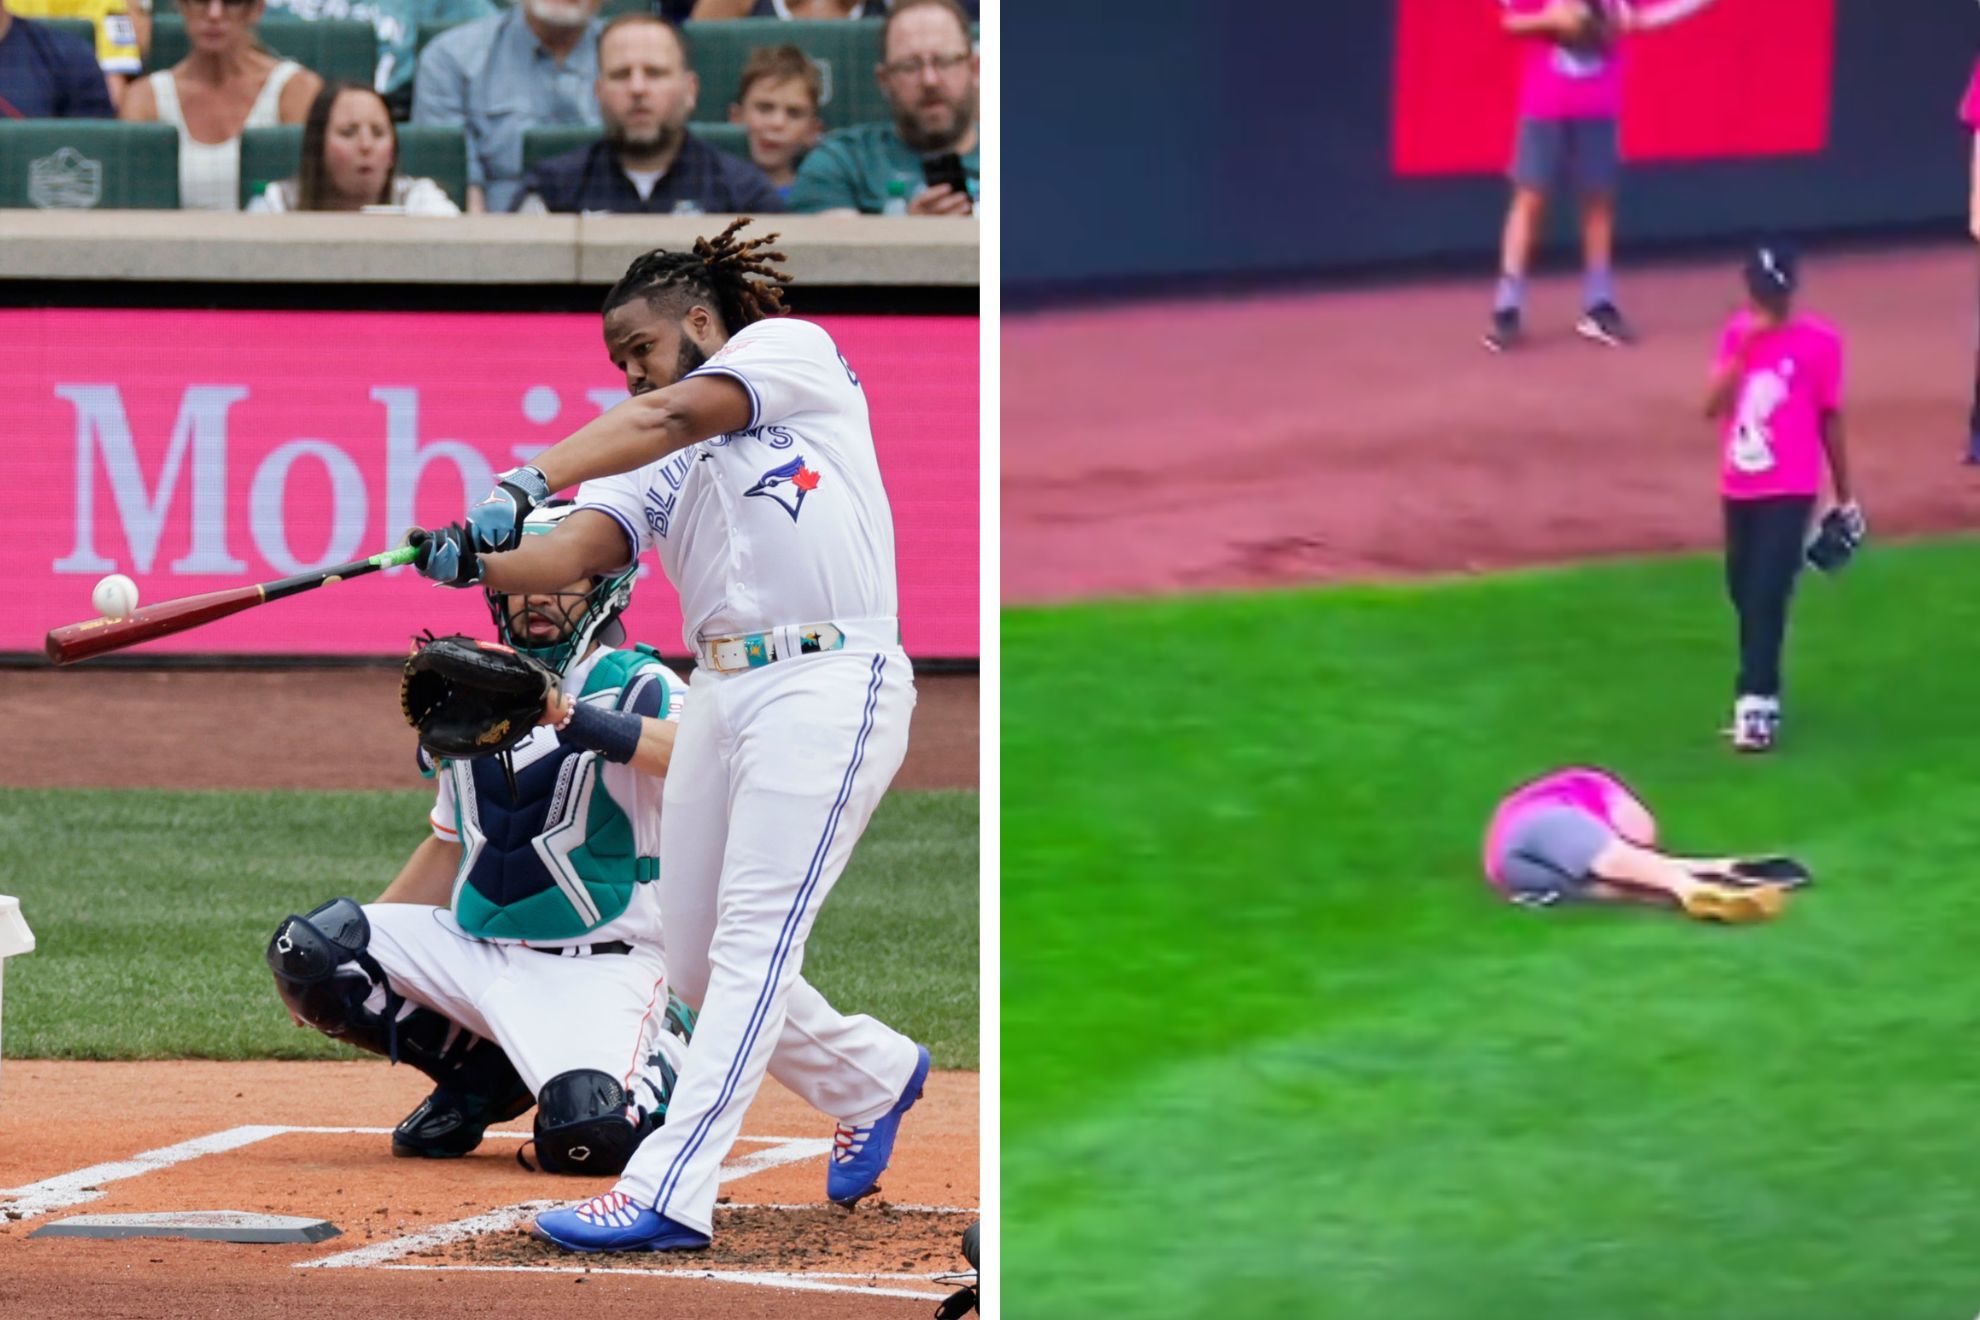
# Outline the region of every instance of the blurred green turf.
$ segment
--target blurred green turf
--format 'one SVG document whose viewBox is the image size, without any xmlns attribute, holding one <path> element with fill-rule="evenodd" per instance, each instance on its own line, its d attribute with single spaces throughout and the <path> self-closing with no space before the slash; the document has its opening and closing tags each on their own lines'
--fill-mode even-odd
<svg viewBox="0 0 1980 1320">
<path fill-rule="evenodd" d="M 422 835 L 427 792 L 359 793 L 5 790 L 0 796 L 0 891 L 18 895 L 40 947 L 6 966 L 4 1036 L 6 1057 L 348 1057 L 318 1034 L 293 1028 L 275 993 L 262 953 L 279 920 L 342 893 L 369 900 L 386 886 Z M 978 795 L 971 791 L 890 794 L 819 918 L 806 950 L 805 974 L 846 1012 L 867 1012 L 930 1045 L 937 1067 L 978 1067 Z"/>
<path fill-rule="evenodd" d="M 1002 638 L 1002 1314 L 1014 1317 L 1349 1317 L 1387 1320 L 1862 1319 L 1969 1317 L 1980 1305 L 1980 739 L 1980 543 L 1877 547 L 1838 581 L 1804 580 L 1790 644 L 1784 742 L 1774 758 L 1735 758 L 1715 736 L 1731 706 L 1731 626 L 1714 559 L 1629 563 L 1430 584 L 1008 612 Z M 1817 867 L 1821 883 L 1771 927 L 1716 929 L 1647 910 L 1525 911 L 1494 902 L 1479 877 L 1479 835 L 1500 792 L 1533 772 L 1583 759 L 1616 767 L 1646 794 L 1676 848 L 1795 851 Z"/>
</svg>

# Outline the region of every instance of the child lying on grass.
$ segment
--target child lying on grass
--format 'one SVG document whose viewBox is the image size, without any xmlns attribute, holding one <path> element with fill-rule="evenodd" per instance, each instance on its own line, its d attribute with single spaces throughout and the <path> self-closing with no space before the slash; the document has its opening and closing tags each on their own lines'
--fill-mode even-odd
<svg viewBox="0 0 1980 1320">
<path fill-rule="evenodd" d="M 1614 774 L 1592 767 L 1568 767 L 1519 786 L 1498 805 L 1487 831 L 1483 868 L 1492 885 L 1510 901 L 1534 907 L 1576 901 L 1647 903 L 1671 907 L 1699 920 L 1746 924 L 1773 918 L 1784 909 L 1790 892 L 1810 882 L 1810 871 L 1794 858 L 1776 856 L 1747 859 L 1678 857 L 1656 849 L 1656 823 L 1646 807 Z"/>
</svg>

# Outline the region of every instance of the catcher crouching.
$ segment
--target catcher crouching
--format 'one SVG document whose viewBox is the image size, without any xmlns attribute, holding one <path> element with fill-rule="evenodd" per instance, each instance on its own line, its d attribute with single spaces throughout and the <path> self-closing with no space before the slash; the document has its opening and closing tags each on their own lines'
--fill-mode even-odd
<svg viewBox="0 0 1980 1320">
<path fill-rule="evenodd" d="M 499 643 L 456 637 L 422 639 L 406 664 L 401 706 L 420 737 L 420 771 L 437 781 L 429 833 L 379 900 L 367 905 L 342 897 L 282 922 L 266 950 L 279 994 L 298 1024 L 419 1069 L 435 1088 L 392 1133 L 392 1152 L 407 1157 L 461 1157 L 477 1148 L 487 1127 L 536 1108 L 533 1142 L 537 1164 L 551 1172 L 615 1176 L 646 1134 L 663 1123 L 693 1014 L 669 993 L 661 951 L 656 879 L 663 782 L 685 691 L 649 647 L 620 645 L 636 567 L 539 596 L 487 595 Z M 525 532 L 544 534 L 572 510 L 564 501 L 532 512 Z"/>
</svg>

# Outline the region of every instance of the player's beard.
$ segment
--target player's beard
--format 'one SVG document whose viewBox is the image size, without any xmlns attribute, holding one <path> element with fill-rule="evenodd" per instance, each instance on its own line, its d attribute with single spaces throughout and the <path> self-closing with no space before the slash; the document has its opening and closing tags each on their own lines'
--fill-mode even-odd
<svg viewBox="0 0 1980 1320">
<path fill-rule="evenodd" d="M 708 356 L 693 339 L 683 331 L 677 367 L 677 382 L 707 362 Z"/>
<path fill-rule="evenodd" d="M 973 86 L 959 96 L 942 98 L 950 108 L 949 125 L 946 129 L 923 129 L 914 106 L 903 107 L 895 112 L 896 128 L 903 142 L 917 154 L 926 155 L 940 154 L 952 150 L 968 133 L 975 123 L 977 104 L 977 89 Z"/>
<path fill-rule="evenodd" d="M 518 644 L 533 650 L 544 650 L 564 643 L 574 635 L 586 611 L 586 606 L 582 597 L 559 597 L 554 605 L 532 606 L 510 616 L 509 631 Z M 539 623 L 548 625 L 551 632 L 539 633 L 535 627 Z"/>
</svg>

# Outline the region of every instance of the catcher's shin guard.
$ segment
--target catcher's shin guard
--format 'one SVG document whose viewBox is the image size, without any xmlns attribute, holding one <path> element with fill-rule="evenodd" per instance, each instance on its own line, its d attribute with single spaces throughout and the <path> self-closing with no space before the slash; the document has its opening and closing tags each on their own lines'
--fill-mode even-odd
<svg viewBox="0 0 1980 1320">
<path fill-rule="evenodd" d="M 531 1103 L 530 1091 L 499 1046 L 473 1035 L 434 1010 L 408 1002 L 396 992 L 369 949 L 369 923 L 361 907 L 350 898 L 338 898 L 305 915 L 286 918 L 270 942 L 266 956 L 281 998 L 296 1017 L 335 1039 L 413 1066 L 437 1083 L 437 1090 L 394 1131 L 394 1153 L 441 1156 L 463 1154 L 478 1144 L 486 1125 L 520 1115 Z"/>
</svg>

